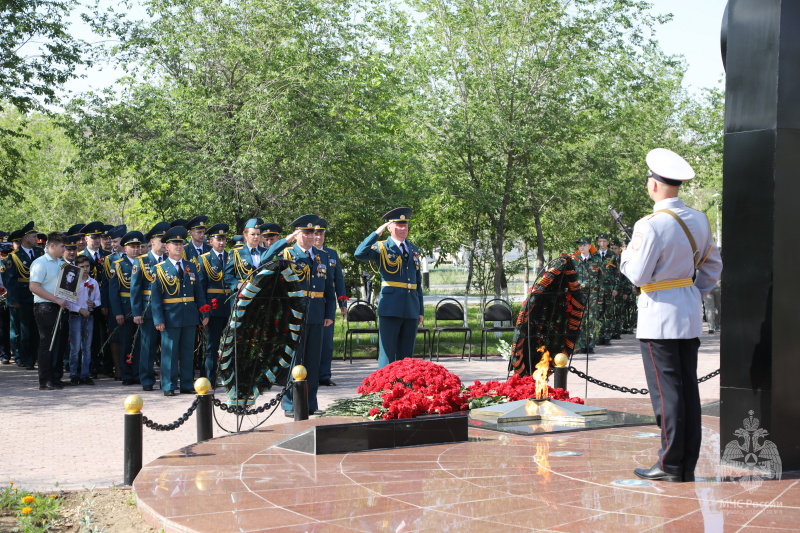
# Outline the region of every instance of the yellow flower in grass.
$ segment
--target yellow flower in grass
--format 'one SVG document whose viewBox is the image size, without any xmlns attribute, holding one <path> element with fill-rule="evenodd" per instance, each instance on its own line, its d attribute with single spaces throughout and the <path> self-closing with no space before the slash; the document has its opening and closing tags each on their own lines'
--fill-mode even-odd
<svg viewBox="0 0 800 533">
<path fill-rule="evenodd" d="M 28 507 L 24 507 L 21 512 L 23 513 L 21 514 L 30 514 L 33 510 L 32 508 Z"/>
<path fill-rule="evenodd" d="M 57 495 L 53 494 L 52 493 L 49 497 L 53 499 L 57 498 Z"/>
<path fill-rule="evenodd" d="M 22 500 L 23 503 L 28 504 L 32 503 L 35 501 L 35 497 L 30 495 L 23 497 Z"/>
</svg>

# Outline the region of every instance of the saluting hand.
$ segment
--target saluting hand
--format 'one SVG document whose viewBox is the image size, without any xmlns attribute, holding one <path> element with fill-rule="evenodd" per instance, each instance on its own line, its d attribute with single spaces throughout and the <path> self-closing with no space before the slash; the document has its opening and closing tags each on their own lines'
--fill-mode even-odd
<svg viewBox="0 0 800 533">
<path fill-rule="evenodd" d="M 287 243 L 291 243 L 296 242 L 298 234 L 302 232 L 298 229 L 299 230 L 296 230 L 292 233 L 286 238 Z"/>
<path fill-rule="evenodd" d="M 390 222 L 386 222 L 377 229 L 375 231 L 376 234 L 380 236 L 381 235 L 386 231 Z"/>
</svg>

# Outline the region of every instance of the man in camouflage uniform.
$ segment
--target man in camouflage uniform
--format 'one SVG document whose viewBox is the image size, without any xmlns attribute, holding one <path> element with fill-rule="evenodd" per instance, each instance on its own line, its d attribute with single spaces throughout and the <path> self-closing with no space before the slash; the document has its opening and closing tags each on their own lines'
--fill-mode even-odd
<svg viewBox="0 0 800 533">
<path fill-rule="evenodd" d="M 620 278 L 621 283 L 619 291 L 628 297 L 623 300 L 623 307 L 621 315 L 621 332 L 624 334 L 633 334 L 633 326 L 636 322 L 637 316 L 636 297 L 637 295 L 635 286 L 622 274 Z M 630 241 L 629 239 L 625 239 L 620 252 L 626 249 Z"/>
<path fill-rule="evenodd" d="M 625 291 L 626 279 L 617 268 L 616 270 L 617 295 L 613 299 L 613 318 L 611 334 L 611 339 L 615 340 L 621 339 L 622 330 L 622 326 L 625 310 L 625 305 L 629 296 Z M 618 259 L 621 251 L 621 244 L 619 239 L 614 238 L 609 247 L 612 252 Z"/>
<path fill-rule="evenodd" d="M 598 250 L 594 255 L 600 267 L 600 281 L 601 289 L 598 295 L 598 312 L 597 319 L 600 328 L 598 336 L 597 345 L 609 345 L 613 329 L 614 315 L 614 300 L 618 293 L 617 287 L 619 272 L 619 258 L 608 248 L 609 242 L 609 234 L 602 233 L 597 236 Z"/>
<path fill-rule="evenodd" d="M 598 298 L 600 294 L 600 275 L 601 271 L 599 260 L 596 255 L 591 255 L 591 240 L 587 237 L 582 237 L 577 240 L 579 251 L 572 256 L 581 289 L 587 297 L 586 306 L 579 336 L 577 353 L 594 353 L 598 311 Z"/>
</svg>

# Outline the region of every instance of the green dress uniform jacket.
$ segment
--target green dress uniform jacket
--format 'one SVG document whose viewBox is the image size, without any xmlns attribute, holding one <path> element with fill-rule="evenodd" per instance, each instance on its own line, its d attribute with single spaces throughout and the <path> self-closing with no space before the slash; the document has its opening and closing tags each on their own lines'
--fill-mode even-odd
<svg viewBox="0 0 800 533">
<path fill-rule="evenodd" d="M 378 265 L 382 281 L 378 311 L 379 316 L 384 317 L 414 318 L 418 320 L 420 315 L 424 315 L 424 308 L 420 267 L 420 261 L 418 248 L 407 240 L 405 242 L 408 248 L 408 259 L 404 258 L 397 244 L 390 238 L 384 241 L 378 241 L 379 235 L 373 232 L 357 248 L 354 255 L 357 259 L 364 261 L 372 261 Z"/>
<path fill-rule="evenodd" d="M 229 254 L 229 260 L 226 264 L 224 270 L 224 279 L 225 283 L 234 294 L 238 292 L 237 286 L 241 282 L 246 282 L 252 274 L 255 268 L 253 264 L 249 248 L 242 247 L 240 248 L 234 248 Z M 264 253 L 266 249 L 262 247 L 255 248 L 261 253 L 261 264 L 264 264 Z"/>
</svg>

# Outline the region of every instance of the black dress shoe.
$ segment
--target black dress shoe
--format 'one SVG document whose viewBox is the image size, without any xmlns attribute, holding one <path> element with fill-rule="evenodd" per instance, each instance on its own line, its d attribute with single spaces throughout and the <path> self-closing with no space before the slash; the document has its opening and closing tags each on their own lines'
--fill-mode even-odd
<svg viewBox="0 0 800 533">
<path fill-rule="evenodd" d="M 607 343 L 605 339 L 601 338 L 596 340 L 596 345 L 603 345 Z"/>
<path fill-rule="evenodd" d="M 81 378 L 80 380 L 80 384 L 85 385 L 95 385 L 94 381 L 89 377 L 85 377 L 87 378 Z"/>
<path fill-rule="evenodd" d="M 175 392 L 171 390 L 167 391 L 164 391 L 164 396 L 175 396 Z"/>
<path fill-rule="evenodd" d="M 52 381 L 52 383 L 55 388 L 59 389 L 63 389 L 63 387 L 67 384 L 58 379 Z"/>
<path fill-rule="evenodd" d="M 192 389 L 180 389 L 180 393 L 183 394 L 196 394 L 196 391 Z"/>
<path fill-rule="evenodd" d="M 313 412 L 309 414 L 312 415 L 320 416 L 322 415 L 326 412 L 318 409 Z"/>
<path fill-rule="evenodd" d="M 143 391 L 153 391 L 153 385 L 142 386 Z"/>
<path fill-rule="evenodd" d="M 683 482 L 683 476 L 678 474 L 671 474 L 664 472 L 657 464 L 649 469 L 635 469 L 634 472 L 636 476 L 643 479 L 655 481 L 678 482 Z"/>
<path fill-rule="evenodd" d="M 336 386 L 336 383 L 331 380 L 324 380 L 319 382 L 319 385 L 328 386 Z"/>
<path fill-rule="evenodd" d="M 294 411 L 292 410 L 284 410 L 284 413 L 287 418 L 294 418 Z"/>
<path fill-rule="evenodd" d="M 78 385 L 81 383 L 81 379 L 77 377 L 72 377 L 70 380 L 70 384 L 74 385 Z"/>
<path fill-rule="evenodd" d="M 122 385 L 126 385 L 127 386 L 135 384 L 133 380 L 122 380 Z"/>
<path fill-rule="evenodd" d="M 695 482 L 695 477 L 694 472 L 684 472 L 683 477 L 683 481 L 686 482 Z"/>
<path fill-rule="evenodd" d="M 27 370 L 34 370 L 34 365 L 26 365 L 25 368 Z"/>
<path fill-rule="evenodd" d="M 12 362 L 8 359 L 2 359 L 0 362 L 2 362 L 2 364 L 7 365 L 11 363 Z"/>
<path fill-rule="evenodd" d="M 56 389 L 51 382 L 47 382 L 44 384 L 39 386 L 39 390 L 56 390 Z"/>
<path fill-rule="evenodd" d="M 614 340 L 621 340 L 621 335 L 617 334 L 613 335 L 612 335 L 611 339 Z"/>
</svg>

